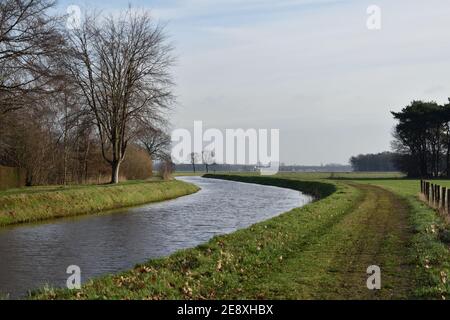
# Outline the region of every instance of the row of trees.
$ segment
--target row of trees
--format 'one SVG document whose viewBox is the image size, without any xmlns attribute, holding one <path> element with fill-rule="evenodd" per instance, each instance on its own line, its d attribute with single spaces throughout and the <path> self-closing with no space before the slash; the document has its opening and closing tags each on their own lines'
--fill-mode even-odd
<svg viewBox="0 0 450 320">
<path fill-rule="evenodd" d="M 394 131 L 394 135 L 393 148 L 398 155 L 396 159 L 396 165 L 398 169 L 408 174 L 409 177 L 450 177 L 450 103 L 444 105 L 440 105 L 435 102 L 413 101 L 412 103 L 401 110 L 401 112 L 392 112 L 393 116 L 398 122 Z"/>
<path fill-rule="evenodd" d="M 210 167 L 217 165 L 215 159 L 215 152 L 211 150 L 202 150 L 201 154 L 194 152 L 190 153 L 189 156 L 190 163 L 192 167 L 192 169 L 194 173 L 197 171 L 196 166 L 198 164 L 203 164 L 205 169 L 206 173 L 209 173 Z"/>
<path fill-rule="evenodd" d="M 119 16 L 85 15 L 76 28 L 66 28 L 66 18 L 52 14 L 55 3 L 51 0 L 1 0 L 0 5 L 0 164 L 27 168 L 28 173 L 27 184 L 82 182 L 98 179 L 109 171 L 110 182 L 118 183 L 122 166 L 128 178 L 144 178 L 137 173 L 146 171 L 151 176 L 151 158 L 169 162 L 168 150 L 170 139 L 166 132 L 168 111 L 173 102 L 172 83 L 169 71 L 173 61 L 171 54 L 172 49 L 163 30 L 146 11 L 128 10 Z"/>
<path fill-rule="evenodd" d="M 367 154 L 355 156 L 350 159 L 350 163 L 353 169 L 354 170 L 360 172 L 385 172 L 396 171 L 397 169 L 395 165 L 396 154 L 389 152 L 384 152 L 376 154 Z"/>
</svg>

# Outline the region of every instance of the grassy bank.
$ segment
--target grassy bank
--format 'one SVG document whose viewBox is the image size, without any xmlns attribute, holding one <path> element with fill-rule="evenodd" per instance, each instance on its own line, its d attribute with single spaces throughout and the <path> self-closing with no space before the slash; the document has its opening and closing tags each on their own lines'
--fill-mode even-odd
<svg viewBox="0 0 450 320">
<path fill-rule="evenodd" d="M 313 196 L 318 199 L 324 198 L 336 192 L 337 188 L 335 183 L 307 180 L 301 180 L 296 178 L 290 179 L 275 177 L 268 177 L 256 175 L 246 175 L 248 176 L 240 175 L 212 174 L 207 174 L 203 177 L 208 178 L 222 179 L 225 180 L 241 182 L 250 183 L 287 188 L 300 191 Z"/>
<path fill-rule="evenodd" d="M 47 289 L 34 295 L 34 299 L 409 299 L 413 298 L 430 299 L 441 299 L 450 297 L 450 292 L 447 279 L 450 263 L 448 244 L 450 237 L 447 227 L 437 213 L 418 200 L 419 181 L 379 176 L 352 176 L 353 180 L 328 180 L 324 177 L 306 181 L 300 179 L 308 178 L 307 174 L 282 174 L 276 177 L 213 175 L 208 177 L 291 188 L 313 194 L 321 200 L 228 235 L 216 237 L 199 247 L 178 252 L 166 258 L 150 261 L 129 271 L 92 280 L 76 291 Z M 382 271 L 382 290 L 372 292 L 366 288 L 366 268 L 370 265 L 379 265 Z"/>
<path fill-rule="evenodd" d="M 0 226 L 18 223 L 31 222 L 40 220 L 86 214 L 98 213 L 103 211 L 140 205 L 147 203 L 171 199 L 193 193 L 199 190 L 196 186 L 180 181 L 133 181 L 122 183 L 118 185 L 84 185 L 64 187 L 55 186 L 15 189 L 0 192 Z"/>
<path fill-rule="evenodd" d="M 433 298 L 438 299 L 443 298 L 450 299 L 450 287 L 448 279 L 450 272 L 450 254 L 449 250 L 450 240 L 450 229 L 439 214 L 419 199 L 420 187 L 420 180 L 370 180 L 363 183 L 380 186 L 402 197 L 408 201 L 410 212 L 409 219 L 414 232 L 411 245 L 415 253 L 415 261 L 418 277 L 417 296 L 423 298 Z M 440 180 L 436 182 L 442 185 L 450 186 L 450 181 Z"/>
<path fill-rule="evenodd" d="M 448 299 L 450 296 L 450 285 L 448 279 L 450 272 L 450 227 L 439 214 L 425 203 L 419 199 L 420 187 L 420 181 L 415 179 L 400 179 L 389 174 L 384 174 L 380 173 L 376 174 L 356 173 L 347 176 L 339 176 L 338 179 L 347 179 L 351 182 L 365 185 L 365 184 L 377 186 L 386 189 L 408 203 L 408 211 L 407 222 L 412 231 L 412 236 L 409 242 L 411 249 L 411 256 L 415 270 L 416 282 L 415 280 L 414 294 L 415 298 L 432 299 Z M 298 177 L 305 178 L 309 174 L 281 174 L 285 178 L 297 179 Z M 450 180 L 436 180 L 435 182 L 440 185 L 450 187 Z"/>
<path fill-rule="evenodd" d="M 412 296 L 403 280 L 411 278 L 410 274 L 400 280 L 393 276 L 398 267 L 394 260 L 407 265 L 409 256 L 399 250 L 405 244 L 398 237 L 386 238 L 383 232 L 374 233 L 367 221 L 373 218 L 373 214 L 387 219 L 393 210 L 389 207 L 370 210 L 377 200 L 370 189 L 363 189 L 340 183 L 257 177 L 222 177 L 227 179 L 275 185 L 314 193 L 322 199 L 274 218 L 228 235 L 215 237 L 207 243 L 196 248 L 180 251 L 165 259 L 152 260 L 129 271 L 92 280 L 76 291 L 47 289 L 32 297 L 36 299 L 283 299 L 309 299 L 376 298 L 405 297 Z M 358 245 L 363 237 L 379 252 L 380 262 L 387 266 L 385 282 L 388 289 L 380 293 L 367 290 L 365 286 L 366 268 L 374 261 L 366 261 L 365 254 Z M 360 256 L 362 261 L 356 260 L 349 265 L 347 261 Z M 390 221 L 384 225 L 391 229 L 394 224 Z"/>
<path fill-rule="evenodd" d="M 284 274 L 287 282 L 292 275 L 282 270 L 291 259 L 301 259 L 297 265 L 310 262 L 304 257 L 299 258 L 294 255 L 299 249 L 307 246 L 321 233 L 326 232 L 327 225 L 337 219 L 340 213 L 344 212 L 352 206 L 352 199 L 359 196 L 355 189 L 318 182 L 313 183 L 287 180 L 278 180 L 276 185 L 301 189 L 307 187 L 320 192 L 326 198 L 303 208 L 299 208 L 270 220 L 236 232 L 229 235 L 215 237 L 207 243 L 196 248 L 180 251 L 167 258 L 153 260 L 130 271 L 115 275 L 107 276 L 87 282 L 80 291 L 58 290 L 47 290 L 34 296 L 37 299 L 169 299 L 262 298 L 275 295 L 267 291 L 272 285 L 278 283 L 278 277 Z M 339 194 L 329 195 L 331 189 L 338 188 Z M 286 287 L 283 293 L 288 297 L 291 291 Z M 317 211 L 325 213 L 321 219 L 317 217 Z M 259 288 L 264 285 L 265 289 Z"/>
</svg>

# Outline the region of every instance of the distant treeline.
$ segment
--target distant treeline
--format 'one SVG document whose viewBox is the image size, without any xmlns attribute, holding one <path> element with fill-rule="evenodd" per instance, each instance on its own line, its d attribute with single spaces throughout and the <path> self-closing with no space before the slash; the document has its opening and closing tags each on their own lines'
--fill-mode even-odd
<svg viewBox="0 0 450 320">
<path fill-rule="evenodd" d="M 398 123 L 395 128 L 393 146 L 394 151 L 400 155 L 396 160 L 396 166 L 410 177 L 450 177 L 450 103 L 444 105 L 440 105 L 434 102 L 413 101 L 411 104 L 403 108 L 401 112 L 391 112 Z"/>
<path fill-rule="evenodd" d="M 363 154 L 353 157 L 349 160 L 354 171 L 365 172 L 387 172 L 398 171 L 395 164 L 396 154 L 389 152 L 384 152 L 376 154 Z"/>
</svg>

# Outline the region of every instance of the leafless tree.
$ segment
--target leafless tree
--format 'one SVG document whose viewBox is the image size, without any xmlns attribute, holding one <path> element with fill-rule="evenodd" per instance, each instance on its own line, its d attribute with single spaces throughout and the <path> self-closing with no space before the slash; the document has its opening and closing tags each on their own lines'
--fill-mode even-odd
<svg viewBox="0 0 450 320">
<path fill-rule="evenodd" d="M 139 142 L 144 146 L 148 153 L 150 157 L 154 160 L 158 160 L 163 161 L 167 158 L 170 153 L 169 150 L 171 143 L 171 137 L 164 130 L 157 128 L 147 126 L 146 128 L 143 128 L 139 136 Z"/>
<path fill-rule="evenodd" d="M 171 54 L 171 47 L 167 42 L 163 28 L 153 20 L 147 11 L 135 11 L 131 9 L 119 17 L 110 17 L 101 19 L 97 16 L 87 16 L 79 29 L 75 30 L 68 35 L 68 41 L 70 57 L 67 61 L 66 65 L 79 87 L 87 104 L 92 112 L 100 139 L 103 158 L 111 165 L 111 183 L 118 183 L 120 165 L 124 158 L 128 143 L 136 138 L 140 128 L 161 120 L 165 109 L 169 107 L 173 97 L 171 91 L 172 84 L 169 69 L 173 61 Z"/>
<path fill-rule="evenodd" d="M 202 153 L 202 161 L 205 166 L 206 172 L 207 173 L 209 173 L 209 166 L 216 164 L 215 163 L 215 155 L 214 151 L 210 150 L 203 150 Z"/>
<path fill-rule="evenodd" d="M 4 164 L 23 168 L 27 170 L 27 185 L 43 184 L 51 174 L 56 172 L 56 166 L 58 154 L 57 146 L 55 142 L 56 136 L 53 127 L 54 112 L 43 103 L 35 108 L 18 113 L 11 112 L 6 115 L 5 125 L 7 129 L 2 138 L 3 143 L 0 147 L 0 161 Z"/>
<path fill-rule="evenodd" d="M 0 116 L 28 105 L 35 101 L 39 95 L 51 92 L 52 86 L 48 85 L 58 76 L 54 69 L 54 61 L 62 52 L 64 39 L 59 31 L 59 17 L 49 14 L 49 10 L 54 6 L 54 0 L 0 0 Z"/>
<path fill-rule="evenodd" d="M 195 174 L 196 170 L 196 163 L 197 163 L 199 159 L 199 155 L 197 153 L 193 152 L 192 153 L 191 152 L 189 156 L 190 158 L 190 162 L 193 168 L 193 171 Z"/>
</svg>

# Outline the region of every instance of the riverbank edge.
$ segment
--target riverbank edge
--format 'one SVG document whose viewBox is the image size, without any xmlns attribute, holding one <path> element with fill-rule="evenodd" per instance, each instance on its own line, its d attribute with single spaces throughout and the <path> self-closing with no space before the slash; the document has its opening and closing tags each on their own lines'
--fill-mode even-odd
<svg viewBox="0 0 450 320">
<path fill-rule="evenodd" d="M 202 177 L 207 178 L 218 179 L 237 182 L 250 183 L 291 189 L 302 192 L 313 197 L 316 200 L 320 200 L 331 195 L 337 191 L 337 185 L 334 183 L 329 181 L 325 182 L 321 182 L 316 180 L 305 180 L 291 179 L 284 177 L 282 178 L 270 176 L 247 175 L 223 174 L 206 174 Z"/>
<path fill-rule="evenodd" d="M 0 196 L 0 227 L 16 224 L 35 222 L 51 219 L 66 217 L 101 213 L 117 209 L 129 208 L 150 203 L 165 201 L 192 194 L 201 189 L 193 184 L 177 180 L 168 181 L 147 181 L 114 185 L 97 185 L 80 187 L 76 186 L 54 191 L 42 191 L 34 193 L 18 193 Z"/>
<path fill-rule="evenodd" d="M 146 264 L 137 265 L 134 269 L 116 274 L 107 275 L 90 280 L 79 290 L 58 289 L 46 287 L 32 293 L 29 299 L 48 299 L 52 300 L 71 299 L 229 299 L 243 298 L 252 299 L 259 298 L 241 288 L 247 276 L 258 279 L 266 268 L 278 267 L 281 262 L 280 257 L 289 255 L 298 245 L 293 241 L 289 242 L 289 237 L 296 238 L 302 232 L 315 238 L 315 232 L 325 232 L 329 222 L 336 219 L 335 211 L 344 212 L 352 208 L 360 193 L 356 189 L 344 184 L 332 182 L 311 181 L 253 176 L 205 175 L 206 178 L 212 178 L 274 186 L 292 189 L 312 196 L 317 200 L 306 205 L 281 214 L 278 216 L 226 235 L 216 236 L 206 243 L 193 248 L 181 250 L 167 257 L 149 260 Z M 239 259 L 240 269 L 232 263 Z"/>
</svg>

